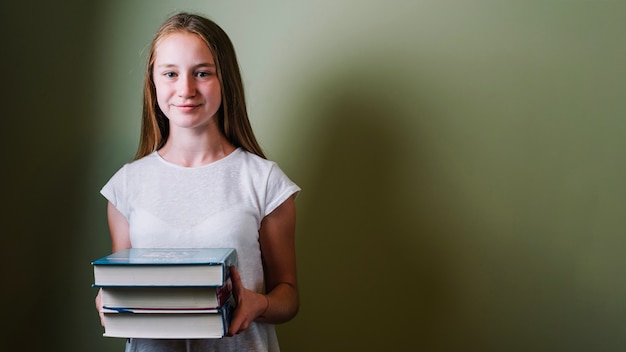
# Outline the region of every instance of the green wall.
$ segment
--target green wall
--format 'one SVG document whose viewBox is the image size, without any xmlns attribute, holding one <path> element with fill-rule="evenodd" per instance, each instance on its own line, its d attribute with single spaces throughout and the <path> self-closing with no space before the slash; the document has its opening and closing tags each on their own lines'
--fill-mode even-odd
<svg viewBox="0 0 626 352">
<path fill-rule="evenodd" d="M 123 341 L 103 337 L 94 306 L 90 261 L 109 252 L 104 203 L 98 190 L 121 164 L 131 159 L 137 143 L 145 50 L 159 23 L 176 10 L 198 11 L 216 20 L 230 35 L 237 50 L 245 82 L 252 123 L 265 150 L 304 189 L 298 200 L 298 259 L 302 306 L 297 318 L 278 328 L 283 351 L 626 351 L 626 258 L 626 157 L 626 6 L 618 1 L 310 1 L 119 1 L 30 3 L 3 5 L 4 122 L 3 213 L 3 317 L 12 319 L 3 334 L 8 351 L 29 344 L 28 350 L 122 351 Z"/>
</svg>

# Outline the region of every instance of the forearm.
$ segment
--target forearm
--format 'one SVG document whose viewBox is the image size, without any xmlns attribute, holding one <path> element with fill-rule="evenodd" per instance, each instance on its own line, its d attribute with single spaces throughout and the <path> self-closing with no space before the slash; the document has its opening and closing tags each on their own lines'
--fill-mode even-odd
<svg viewBox="0 0 626 352">
<path fill-rule="evenodd" d="M 261 303 L 265 308 L 261 315 L 257 319 L 257 321 L 267 323 L 278 324 L 286 322 L 294 318 L 298 312 L 299 308 L 299 296 L 297 288 L 293 285 L 289 283 L 278 283 L 265 297 L 261 297 Z"/>
</svg>

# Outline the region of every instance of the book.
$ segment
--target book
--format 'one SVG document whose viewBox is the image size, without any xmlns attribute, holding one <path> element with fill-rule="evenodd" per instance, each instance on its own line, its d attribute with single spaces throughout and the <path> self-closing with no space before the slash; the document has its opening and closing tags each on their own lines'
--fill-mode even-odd
<svg viewBox="0 0 626 352">
<path fill-rule="evenodd" d="M 188 287 L 184 286 L 168 287 L 160 286 L 156 287 L 152 286 L 108 286 L 102 287 L 102 301 L 104 308 L 120 309 L 125 308 L 154 309 L 214 309 L 223 306 L 232 295 L 232 283 L 229 277 L 223 286 L 202 286 Z"/>
<path fill-rule="evenodd" d="M 108 255 L 92 262 L 94 274 L 94 286 L 211 286 L 223 286 L 230 275 L 230 266 L 237 266 L 237 254 L 235 249 L 231 248 L 129 248 Z"/>
<path fill-rule="evenodd" d="M 224 337 L 229 327 L 232 314 L 232 306 L 229 300 L 221 308 L 215 309 L 181 310 L 121 309 L 103 309 L 105 329 L 103 336 L 108 337 L 135 338 L 176 339 L 211 338 L 220 338 Z"/>
</svg>

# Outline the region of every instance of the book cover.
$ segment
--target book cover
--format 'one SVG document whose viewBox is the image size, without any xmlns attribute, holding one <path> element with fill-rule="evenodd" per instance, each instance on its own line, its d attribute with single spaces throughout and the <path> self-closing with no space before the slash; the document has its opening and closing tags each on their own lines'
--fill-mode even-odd
<svg viewBox="0 0 626 352">
<path fill-rule="evenodd" d="M 231 248 L 130 248 L 119 251 L 98 259 L 92 262 L 94 273 L 94 286 L 223 286 L 229 276 L 229 267 L 237 265 L 237 254 L 235 249 Z"/>
<path fill-rule="evenodd" d="M 174 287 L 132 286 L 108 286 L 102 287 L 102 302 L 104 307 L 113 309 L 126 308 L 155 309 L 214 309 L 223 306 L 232 294 L 232 283 L 229 277 L 223 286 Z"/>
<path fill-rule="evenodd" d="M 218 309 L 171 310 L 131 309 L 103 309 L 104 315 L 105 330 L 103 336 L 109 337 L 134 338 L 175 339 L 200 338 L 220 338 L 224 337 L 229 328 L 233 307 L 229 301 Z"/>
</svg>

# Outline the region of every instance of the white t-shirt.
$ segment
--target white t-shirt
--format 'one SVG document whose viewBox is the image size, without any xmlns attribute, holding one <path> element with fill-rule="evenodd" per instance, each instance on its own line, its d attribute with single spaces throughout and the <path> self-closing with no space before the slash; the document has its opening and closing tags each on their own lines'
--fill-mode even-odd
<svg viewBox="0 0 626 352">
<path fill-rule="evenodd" d="M 193 247 L 235 247 L 238 254 L 238 269 L 245 287 L 257 292 L 264 292 L 264 278 L 258 237 L 261 220 L 292 195 L 299 193 L 300 188 L 287 177 L 275 162 L 267 160 L 238 148 L 226 157 L 201 167 L 183 167 L 166 161 L 156 152 L 125 165 L 107 182 L 100 192 L 125 216 L 129 224 L 131 245 L 138 248 Z M 274 326 L 269 324 L 252 323 L 247 330 L 235 336 L 216 340 L 159 340 L 131 339 L 126 351 L 188 351 L 229 351 L 279 351 Z"/>
</svg>

